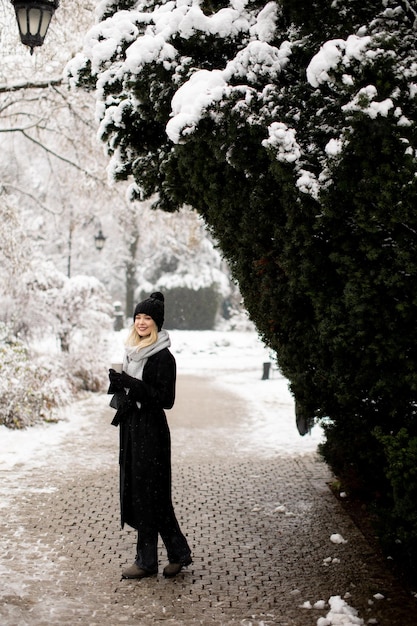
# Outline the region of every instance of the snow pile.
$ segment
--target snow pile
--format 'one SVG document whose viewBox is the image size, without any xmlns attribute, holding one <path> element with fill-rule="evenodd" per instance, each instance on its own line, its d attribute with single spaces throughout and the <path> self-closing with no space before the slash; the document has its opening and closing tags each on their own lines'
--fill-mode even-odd
<svg viewBox="0 0 417 626">
<path fill-rule="evenodd" d="M 343 147 L 343 143 L 341 139 L 334 139 L 329 140 L 325 147 L 325 153 L 329 156 L 333 157 L 337 157 L 341 152 Z"/>
<path fill-rule="evenodd" d="M 357 611 L 351 607 L 339 596 L 332 596 L 329 600 L 330 609 L 326 617 L 320 617 L 317 621 L 317 626 L 364 626 L 364 620 L 358 617 Z"/>
<path fill-rule="evenodd" d="M 364 620 L 358 616 L 357 610 L 348 605 L 346 601 L 337 595 L 330 597 L 328 602 L 330 609 L 325 617 L 318 618 L 317 622 L 317 626 L 364 626 Z M 309 600 L 300 605 L 300 608 L 309 610 L 314 609 L 322 610 L 325 608 L 326 604 L 324 600 L 319 600 L 313 604 Z"/>
<path fill-rule="evenodd" d="M 189 39 L 199 32 L 224 37 L 236 37 L 242 32 L 248 32 L 250 25 L 249 16 L 244 10 L 245 3 L 240 0 L 235 0 L 231 2 L 232 8 L 223 8 L 209 16 L 204 14 L 198 5 L 192 4 L 185 13 L 183 18 L 178 25 L 178 34 L 185 39 Z M 181 6 L 173 11 L 183 10 L 184 6 Z"/>
<path fill-rule="evenodd" d="M 269 138 L 261 143 L 265 147 L 273 146 L 277 151 L 276 157 L 278 161 L 291 163 L 299 159 L 301 152 L 300 148 L 296 140 L 296 130 L 289 128 L 283 122 L 274 122 L 268 127 Z"/>
<path fill-rule="evenodd" d="M 132 74 L 138 74 L 143 68 L 146 65 L 153 62 L 161 62 L 167 69 L 176 58 L 176 51 L 174 47 L 165 41 L 162 35 L 152 36 L 146 35 L 142 38 L 137 40 L 127 49 L 126 54 L 125 69 Z"/>
<path fill-rule="evenodd" d="M 229 61 L 224 72 L 224 77 L 228 82 L 232 78 L 242 78 L 246 82 L 256 84 L 263 78 L 268 82 L 274 82 L 288 63 L 291 52 L 291 47 L 289 43 L 285 42 L 278 48 L 272 46 L 265 42 L 255 41 L 249 43 L 243 50 L 239 51 L 234 59 Z"/>
<path fill-rule="evenodd" d="M 315 200 L 318 196 L 319 192 L 319 183 L 314 173 L 307 170 L 301 168 L 296 182 L 297 187 L 299 188 L 301 192 L 311 195 Z"/>
<path fill-rule="evenodd" d="M 89 36 L 86 40 L 85 45 L 85 51 L 91 59 L 93 73 L 98 73 L 107 60 L 113 57 L 116 53 L 120 45 L 124 42 L 134 42 L 138 36 L 139 30 L 135 23 L 135 18 L 138 15 L 128 11 L 119 11 L 113 18 L 108 19 L 93 27 L 89 32 Z M 81 62 L 81 57 L 76 55 L 75 59 Z"/>
<path fill-rule="evenodd" d="M 172 118 L 166 126 L 167 136 L 175 143 L 180 143 L 181 137 L 192 133 L 209 108 L 235 92 L 242 98 L 251 97 L 251 88 L 245 84 L 232 87 L 229 83 L 232 79 L 241 79 L 246 83 L 255 84 L 262 80 L 268 83 L 274 81 L 288 62 L 291 51 L 289 43 L 285 42 L 278 48 L 271 46 L 265 42 L 254 41 L 248 44 L 243 50 L 239 51 L 235 58 L 229 62 L 224 70 L 200 70 L 191 75 L 190 79 L 179 88 L 172 99 Z"/>
<path fill-rule="evenodd" d="M 346 40 L 340 39 L 330 40 L 324 43 L 320 50 L 312 59 L 306 70 L 307 80 L 312 86 L 316 88 L 325 83 L 333 85 L 340 80 L 343 85 L 353 87 L 354 83 L 353 75 L 345 72 L 356 62 L 364 65 L 373 63 L 383 51 L 372 46 L 373 42 L 372 37 L 351 35 Z M 378 94 L 377 89 L 374 85 L 368 85 L 358 91 L 348 103 L 341 107 L 342 111 L 348 114 L 360 111 L 373 119 L 380 115 L 386 117 L 395 106 L 391 97 L 379 102 L 375 100 Z M 407 121 L 403 118 L 401 109 L 397 108 L 396 115 L 401 120 L 400 125 L 407 125 Z"/>
<path fill-rule="evenodd" d="M 250 29 L 251 34 L 261 41 L 270 42 L 274 37 L 276 32 L 277 10 L 277 4 L 274 2 L 268 2 L 262 9 L 256 18 L 256 23 Z"/>
<path fill-rule="evenodd" d="M 175 94 L 172 100 L 172 112 L 173 116 L 166 126 L 166 131 L 169 138 L 175 143 L 180 143 L 181 136 L 185 136 L 193 132 L 201 118 L 202 112 L 214 103 L 222 99 L 226 85 L 223 73 L 219 70 L 207 71 L 209 70 L 201 70 L 194 73 L 191 77 Z"/>
<path fill-rule="evenodd" d="M 359 37 L 355 35 L 351 35 L 346 40 L 340 39 L 330 40 L 324 43 L 320 50 L 312 59 L 307 68 L 307 81 L 314 87 L 318 87 L 322 84 L 328 82 L 333 82 L 333 72 L 342 64 L 344 68 L 348 68 L 353 60 L 359 61 L 366 55 L 366 51 L 371 41 L 371 36 Z"/>
<path fill-rule="evenodd" d="M 392 99 L 388 98 L 379 102 L 373 101 L 377 95 L 377 90 L 375 86 L 371 85 L 366 87 L 359 90 L 359 91 L 352 101 L 341 108 L 345 112 L 350 112 L 361 111 L 366 114 L 372 119 L 374 119 L 379 115 L 386 117 L 388 113 L 394 106 Z"/>
</svg>

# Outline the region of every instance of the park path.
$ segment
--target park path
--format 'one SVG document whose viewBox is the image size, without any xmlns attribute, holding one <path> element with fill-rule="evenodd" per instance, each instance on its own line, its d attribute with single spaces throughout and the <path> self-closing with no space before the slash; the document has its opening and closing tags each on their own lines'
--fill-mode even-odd
<svg viewBox="0 0 417 626">
<path fill-rule="evenodd" d="M 275 454 L 258 440 L 254 445 L 248 423 L 244 401 L 207 379 L 188 376 L 179 379 L 176 406 L 168 414 L 172 437 L 174 498 L 177 515 L 193 549 L 194 563 L 176 578 L 167 580 L 160 576 L 139 581 L 120 580 L 121 569 L 134 558 L 135 532 L 126 527 L 122 532 L 119 522 L 117 452 L 119 431 L 110 425 L 113 414 L 106 396 L 87 396 L 72 406 L 78 419 L 59 444 L 45 451 L 29 470 L 24 463 L 0 473 L 1 626 L 88 626 L 147 625 L 316 626 L 318 618 L 328 616 L 326 625 L 334 624 L 328 602 L 339 595 L 346 602 L 347 620 L 355 608 L 361 621 L 344 621 L 340 624 L 378 624 L 382 626 L 416 626 L 416 600 L 402 590 L 328 489 L 331 477 L 325 465 L 313 454 Z M 339 534 L 347 543 L 332 543 L 330 535 Z M 166 560 L 161 546 L 161 570 Z"/>
</svg>

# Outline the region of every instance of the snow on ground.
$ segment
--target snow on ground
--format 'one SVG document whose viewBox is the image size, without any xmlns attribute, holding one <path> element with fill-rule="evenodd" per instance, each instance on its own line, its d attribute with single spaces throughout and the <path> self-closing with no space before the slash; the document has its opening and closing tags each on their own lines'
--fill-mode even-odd
<svg viewBox="0 0 417 626">
<path fill-rule="evenodd" d="M 267 350 L 254 331 L 171 331 L 171 349 L 177 361 L 178 376 L 189 375 L 206 377 L 242 398 L 248 405 L 246 428 L 254 447 L 261 442 L 263 447 L 279 453 L 301 454 L 315 450 L 322 439 L 322 432 L 319 426 L 314 427 L 311 434 L 301 437 L 296 429 L 293 399 L 288 389 L 288 382 L 278 371 L 274 365 L 271 353 Z M 56 424 L 39 425 L 23 431 L 11 430 L 0 426 L 0 470 L 23 464 L 27 470 L 36 465 L 44 456 L 46 443 L 49 451 L 70 432 L 81 429 L 86 419 L 82 404 L 77 403 L 77 411 L 67 408 L 62 411 L 62 420 Z M 121 361 L 126 331 L 112 334 L 109 352 L 109 365 Z M 96 404 L 98 411 L 109 402 L 106 395 L 88 399 L 85 411 L 91 410 L 91 403 Z M 263 362 L 272 362 L 269 380 L 262 380 Z"/>
<path fill-rule="evenodd" d="M 298 432 L 295 421 L 294 401 L 288 389 L 288 381 L 277 370 L 272 354 L 259 339 L 256 332 L 244 331 L 170 331 L 171 349 L 177 361 L 178 375 L 195 375 L 209 378 L 215 381 L 216 385 L 232 392 L 244 400 L 248 407 L 246 422 L 242 424 L 250 435 L 252 448 L 256 448 L 257 444 L 263 448 L 280 453 L 301 454 L 315 450 L 323 437 L 322 429 L 318 426 L 314 427 L 311 434 L 301 437 Z M 121 333 L 113 347 L 112 362 L 117 362 L 123 352 L 123 333 Z M 268 380 L 262 380 L 264 362 L 271 362 L 270 376 Z"/>
<path fill-rule="evenodd" d="M 28 474 L 32 468 L 44 466 L 46 456 L 49 464 L 55 460 L 63 472 L 67 464 L 73 463 L 72 458 L 63 459 L 59 444 L 66 438 L 72 438 L 76 447 L 76 441 L 89 426 L 88 421 L 92 410 L 102 411 L 108 402 L 102 394 L 86 394 L 85 398 L 76 400 L 76 411 L 73 404 L 63 408 L 58 416 L 60 421 L 53 423 L 38 424 L 25 430 L 15 430 L 9 429 L 4 426 L 0 426 L 0 472 L 12 468 Z M 92 455 L 90 462 L 99 466 L 103 461 L 102 455 Z M 3 503 L 0 499 L 0 509 Z M 4 495 L 4 488 L 0 491 Z"/>
<path fill-rule="evenodd" d="M 172 351 L 177 360 L 178 375 L 189 375 L 205 377 L 235 394 L 248 405 L 246 431 L 254 446 L 269 446 L 271 453 L 296 455 L 314 451 L 323 436 L 321 428 L 315 425 L 311 434 L 304 437 L 299 436 L 295 423 L 294 403 L 288 388 L 288 383 L 274 366 L 272 355 L 264 346 L 254 331 L 224 331 L 171 331 Z M 74 439 L 74 453 L 77 446 L 77 437 L 81 436 L 92 408 L 102 411 L 108 404 L 108 396 L 104 394 L 87 394 L 86 400 L 77 400 L 75 411 L 69 407 L 62 411 L 62 420 L 55 424 L 38 425 L 24 431 L 15 431 L 0 426 L 0 472 L 13 468 L 14 472 L 30 474 L 30 469 L 44 464 L 46 456 L 52 461 L 53 451 L 63 439 L 69 436 Z M 318 619 L 317 626 L 330 626 L 338 624 L 349 626 L 364 624 L 354 609 L 338 596 L 332 596 L 327 604 L 321 600 L 315 604 L 305 603 L 299 608 L 310 609 L 331 607 L 326 616 Z M 111 336 L 109 352 L 109 365 L 121 361 L 126 330 Z M 8 509 L 8 488 L 4 484 L 1 495 L 0 509 Z M 263 362 L 272 362 L 269 380 L 262 380 Z M 59 457 L 61 470 L 65 472 L 65 464 L 76 462 L 76 457 Z M 99 454 L 89 459 L 89 463 L 106 462 Z M 12 489 L 16 496 L 16 483 Z M 50 488 L 46 484 L 43 490 Z M 48 560 L 46 555 L 41 558 Z"/>
<path fill-rule="evenodd" d="M 271 353 L 267 350 L 254 331 L 171 331 L 171 349 L 177 360 L 178 376 L 191 375 L 209 378 L 218 386 L 223 387 L 243 399 L 248 406 L 245 426 L 253 448 L 262 443 L 262 447 L 280 453 L 301 454 L 315 450 L 322 439 L 322 432 L 319 426 L 314 427 L 311 434 L 301 437 L 296 429 L 293 399 L 288 389 L 288 381 L 276 370 Z M 24 464 L 26 471 L 42 462 L 46 447 L 51 451 L 69 432 L 82 430 L 92 405 L 101 411 L 108 403 L 108 397 L 104 395 L 90 396 L 84 405 L 77 400 L 77 411 L 67 407 L 61 413 L 62 420 L 55 424 L 42 424 L 23 430 L 12 430 L 0 425 L 0 470 Z M 111 335 L 109 353 L 109 365 L 122 360 L 126 330 Z M 263 362 L 272 362 L 269 380 L 262 380 Z"/>
</svg>

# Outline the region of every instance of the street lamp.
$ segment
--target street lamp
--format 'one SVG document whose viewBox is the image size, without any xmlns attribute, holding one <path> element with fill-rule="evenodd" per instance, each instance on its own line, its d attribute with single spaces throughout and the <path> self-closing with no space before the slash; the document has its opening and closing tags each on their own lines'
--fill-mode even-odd
<svg viewBox="0 0 417 626">
<path fill-rule="evenodd" d="M 98 251 L 101 251 L 103 248 L 106 238 L 103 234 L 103 233 L 100 227 L 98 234 L 94 236 L 95 242 L 95 246 Z"/>
<path fill-rule="evenodd" d="M 52 17 L 59 4 L 59 0 L 11 0 L 15 10 L 21 42 L 30 47 L 30 54 L 33 54 L 34 47 L 42 45 L 45 37 Z"/>
</svg>

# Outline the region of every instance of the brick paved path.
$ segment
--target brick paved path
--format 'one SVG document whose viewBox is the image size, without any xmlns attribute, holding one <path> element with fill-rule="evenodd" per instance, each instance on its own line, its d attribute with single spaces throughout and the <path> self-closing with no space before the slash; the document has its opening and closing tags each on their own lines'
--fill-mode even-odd
<svg viewBox="0 0 417 626">
<path fill-rule="evenodd" d="M 416 626 L 416 602 L 397 585 L 326 487 L 329 476 L 325 466 L 312 454 L 302 456 L 278 455 L 250 445 L 250 437 L 242 424 L 243 402 L 207 381 L 187 378 L 179 380 L 179 397 L 175 409 L 169 413 L 173 443 L 173 475 L 176 512 L 193 548 L 194 564 L 174 579 L 166 580 L 160 575 L 141 581 L 120 580 L 121 568 L 133 561 L 136 536 L 131 529 L 120 530 L 118 501 L 117 430 L 109 425 L 114 411 L 107 408 L 108 398 L 82 400 L 76 408 L 83 417 L 77 429 L 28 473 L 23 465 L 1 475 L 1 558 L 0 625 L 9 626 L 85 625 L 89 626 L 210 624 L 238 626 L 314 626 L 330 609 L 305 607 L 340 594 L 365 623 L 387 626 Z M 329 538 L 334 533 L 340 533 L 348 542 L 334 545 Z M 16 485 L 25 485 L 25 491 L 13 492 Z M 166 560 L 161 546 L 161 571 Z M 378 592 L 384 599 L 373 598 Z"/>
</svg>

